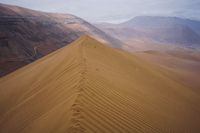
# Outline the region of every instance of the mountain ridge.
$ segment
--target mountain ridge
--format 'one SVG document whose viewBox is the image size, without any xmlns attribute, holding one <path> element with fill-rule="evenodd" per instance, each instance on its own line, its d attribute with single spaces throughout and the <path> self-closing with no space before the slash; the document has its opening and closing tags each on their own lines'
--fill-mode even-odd
<svg viewBox="0 0 200 133">
<path fill-rule="evenodd" d="M 138 16 L 126 22 L 119 24 L 121 25 L 125 25 L 137 27 L 156 27 L 160 26 L 161 27 L 168 26 L 183 25 L 187 26 L 197 33 L 198 34 L 200 35 L 200 30 L 198 30 L 200 27 L 200 21 L 188 19 L 184 19 L 176 17 L 171 17 L 155 16 Z"/>
<path fill-rule="evenodd" d="M 31 10 L 24 8 L 13 6 L 8 5 L 0 4 L 0 28 L 1 26 L 0 33 L 0 63 L 1 61 L 0 70 L 0 77 L 4 76 L 9 73 L 46 55 L 60 48 L 69 44 L 79 38 L 82 34 L 87 34 L 106 44 L 110 46 L 117 47 L 122 47 L 123 43 L 100 30 L 92 25 L 86 21 L 76 16 L 69 14 L 61 14 L 49 13 L 38 11 Z"/>
<path fill-rule="evenodd" d="M 112 36 L 121 39 L 123 42 L 125 39 L 125 45 L 127 39 L 142 39 L 151 41 L 155 41 L 161 43 L 170 44 L 191 49 L 195 49 L 197 50 L 199 49 L 200 35 L 197 33 L 200 33 L 198 30 L 200 29 L 200 21 L 185 20 L 183 19 L 172 17 L 162 17 L 154 16 L 156 17 L 144 16 L 139 16 L 120 24 L 95 24 L 95 27 L 96 26 Z M 134 47 L 134 42 L 133 45 Z"/>
</svg>

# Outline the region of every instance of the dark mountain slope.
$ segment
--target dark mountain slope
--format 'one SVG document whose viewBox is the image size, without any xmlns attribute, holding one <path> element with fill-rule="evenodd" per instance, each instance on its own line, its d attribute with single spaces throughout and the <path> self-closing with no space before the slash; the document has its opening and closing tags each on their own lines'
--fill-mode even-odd
<svg viewBox="0 0 200 133">
<path fill-rule="evenodd" d="M 37 11 L 27 9 L 15 6 L 0 4 L 0 64 L 1 62 L 0 69 L 0 77 L 1 77 L 17 69 L 26 64 L 34 61 L 70 43 L 79 38 L 82 34 L 87 34 L 91 36 L 105 44 L 115 47 L 122 47 L 123 43 L 100 30 L 84 20 L 80 18 L 73 15 L 67 14 L 62 14 L 48 13 Z"/>
</svg>

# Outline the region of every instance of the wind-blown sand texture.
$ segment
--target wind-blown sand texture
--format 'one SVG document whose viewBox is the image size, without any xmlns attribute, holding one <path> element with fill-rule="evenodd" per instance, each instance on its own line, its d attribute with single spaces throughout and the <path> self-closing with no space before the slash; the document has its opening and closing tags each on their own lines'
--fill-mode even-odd
<svg viewBox="0 0 200 133">
<path fill-rule="evenodd" d="M 149 61 L 167 69 L 173 72 L 178 74 L 180 80 L 181 79 L 186 85 L 188 84 L 198 91 L 199 91 L 200 85 L 200 52 L 195 50 L 191 50 L 185 49 L 187 50 L 179 49 L 181 50 L 163 51 L 157 51 L 151 50 L 153 51 L 134 52 L 134 54 Z"/>
<path fill-rule="evenodd" d="M 153 64 L 147 62 L 127 52 L 106 46 L 86 35 L 84 35 L 74 42 L 34 62 L 0 79 L 0 133 L 48 133 L 53 132 L 57 133 L 62 132 L 68 133 L 73 132 L 83 132 L 87 133 L 92 132 L 143 132 L 147 133 L 154 132 L 172 132 L 177 133 L 200 132 L 200 101 L 200 95 L 188 87 L 184 87 L 179 80 L 173 74 L 166 70 Z"/>
</svg>

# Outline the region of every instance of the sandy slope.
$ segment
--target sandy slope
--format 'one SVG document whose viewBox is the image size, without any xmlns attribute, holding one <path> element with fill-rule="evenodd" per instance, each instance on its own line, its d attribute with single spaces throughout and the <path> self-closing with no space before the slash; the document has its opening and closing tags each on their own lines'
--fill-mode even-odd
<svg viewBox="0 0 200 133">
<path fill-rule="evenodd" d="M 199 108 L 200 104 L 200 96 L 188 87 L 184 87 L 176 76 L 168 71 L 145 61 L 127 52 L 108 47 L 102 44 L 86 35 L 84 35 L 73 43 L 26 66 L 0 79 L 0 132 L 7 133 L 28 133 L 71 132 L 83 132 L 87 133 L 92 132 L 154 132 L 200 132 L 199 124 L 200 120 Z"/>
<path fill-rule="evenodd" d="M 199 91 L 200 85 L 199 81 L 200 77 L 200 52 L 195 50 L 185 50 L 181 49 L 183 50 L 164 51 L 150 51 L 138 52 L 134 52 L 134 54 L 151 62 L 161 66 L 173 72 L 178 74 L 180 79 L 186 84 L 188 84 Z"/>
</svg>

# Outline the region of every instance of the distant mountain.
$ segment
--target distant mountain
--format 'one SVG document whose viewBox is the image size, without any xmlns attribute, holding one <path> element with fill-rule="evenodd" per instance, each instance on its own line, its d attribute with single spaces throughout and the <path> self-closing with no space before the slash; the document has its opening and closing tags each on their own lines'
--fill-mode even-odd
<svg viewBox="0 0 200 133">
<path fill-rule="evenodd" d="M 196 21 L 180 19 L 181 18 L 163 17 L 150 17 L 144 16 L 146 17 L 138 17 L 131 19 L 131 20 L 118 25 L 114 24 L 96 24 L 95 26 L 99 28 L 105 32 L 117 38 L 122 40 L 126 40 L 131 38 L 142 39 L 153 41 L 156 41 L 161 43 L 174 44 L 174 45 L 186 47 L 191 48 L 195 48 L 195 49 L 200 47 L 200 35 L 198 34 L 197 33 L 200 28 L 200 22 Z"/>
<path fill-rule="evenodd" d="M 82 34 L 87 34 L 107 45 L 120 48 L 122 47 L 123 43 L 100 30 L 81 18 L 69 14 L 65 14 L 47 13 L 28 9 L 15 6 L 0 4 L 0 77 L 1 77 L 21 67 L 42 57 L 70 43 L 79 38 Z"/>
<path fill-rule="evenodd" d="M 200 36 L 192 30 L 187 26 L 181 25 L 173 25 L 175 26 L 158 27 L 160 28 L 155 27 L 149 28 L 141 28 L 141 31 L 145 31 L 144 34 L 151 40 L 153 40 L 164 43 L 168 43 L 177 45 L 181 46 L 190 47 L 199 47 L 200 41 Z"/>
<path fill-rule="evenodd" d="M 124 39 L 133 38 L 133 37 L 136 38 L 144 38 L 148 35 L 144 35 L 146 34 L 142 31 L 138 30 L 137 29 L 132 27 L 122 26 L 114 24 L 110 24 L 102 23 L 100 24 L 94 24 L 94 25 L 108 34 L 114 37 L 122 40 Z"/>
<path fill-rule="evenodd" d="M 185 19 L 183 19 L 175 17 L 168 17 L 152 16 L 140 16 L 136 17 L 126 22 L 119 24 L 125 26 L 142 27 L 164 27 L 168 26 L 183 25 L 187 26 L 197 33 L 198 34 L 200 35 L 200 21 Z"/>
</svg>

